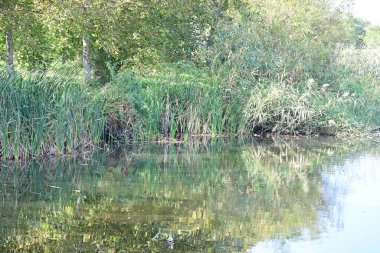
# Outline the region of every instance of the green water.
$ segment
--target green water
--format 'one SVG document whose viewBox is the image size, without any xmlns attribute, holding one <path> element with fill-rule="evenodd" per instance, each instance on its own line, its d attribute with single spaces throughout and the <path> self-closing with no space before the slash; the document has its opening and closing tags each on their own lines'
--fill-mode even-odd
<svg viewBox="0 0 380 253">
<path fill-rule="evenodd" d="M 380 223 L 376 213 L 380 213 L 380 200 L 375 190 L 380 188 L 380 146 L 372 141 L 341 141 L 314 138 L 278 139 L 230 140 L 216 140 L 183 145 L 143 144 L 121 148 L 107 154 L 101 153 L 82 159 L 69 158 L 53 161 L 34 162 L 20 166 L 9 164 L 1 166 L 0 175 L 0 252 L 262 252 L 380 252 L 375 235 Z"/>
</svg>

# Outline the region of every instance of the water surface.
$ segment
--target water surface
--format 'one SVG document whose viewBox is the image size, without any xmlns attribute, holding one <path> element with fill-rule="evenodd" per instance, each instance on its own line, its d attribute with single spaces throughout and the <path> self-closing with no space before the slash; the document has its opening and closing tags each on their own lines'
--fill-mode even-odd
<svg viewBox="0 0 380 253">
<path fill-rule="evenodd" d="M 0 252 L 256 252 L 380 252 L 380 245 L 376 231 L 380 226 L 380 146 L 373 141 L 338 141 L 329 139 L 301 138 L 291 139 L 216 140 L 182 145 L 141 144 L 120 149 L 108 154 L 99 154 L 83 159 L 63 159 L 55 161 L 35 162 L 23 166 L 3 165 L 0 171 Z"/>
</svg>

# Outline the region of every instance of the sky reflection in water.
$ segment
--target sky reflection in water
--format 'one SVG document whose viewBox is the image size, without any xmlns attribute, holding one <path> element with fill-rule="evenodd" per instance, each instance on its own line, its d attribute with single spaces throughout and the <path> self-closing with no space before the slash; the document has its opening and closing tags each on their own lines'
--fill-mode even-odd
<svg viewBox="0 0 380 253">
<path fill-rule="evenodd" d="M 380 211 L 380 161 L 379 148 L 368 142 L 341 142 L 329 139 L 302 138 L 298 139 L 259 139 L 239 141 L 217 140 L 189 145 L 141 145 L 119 150 L 111 154 L 99 154 L 88 160 L 59 160 L 41 164 L 33 163 L 23 169 L 2 165 L 0 173 L 0 252 L 155 252 L 251 252 L 255 253 L 340 252 L 380 252 L 379 241 L 376 231 L 380 226 L 378 215 Z"/>
<path fill-rule="evenodd" d="M 343 165 L 337 166 L 333 166 L 330 173 L 326 173 L 324 177 L 329 187 L 336 188 L 332 192 L 330 188 L 325 188 L 325 194 L 334 194 L 329 198 L 335 198 L 334 215 L 332 220 L 330 219 L 321 218 L 321 224 L 327 229 L 314 239 L 309 237 L 307 231 L 302 237 L 291 239 L 272 240 L 260 242 L 246 252 L 253 253 L 271 253 L 278 252 L 285 253 L 289 252 L 296 253 L 300 252 L 317 253 L 324 253 L 328 252 L 341 253 L 355 253 L 359 252 L 374 253 L 380 252 L 380 241 L 379 237 L 380 219 L 380 157 L 371 155 L 363 155 L 357 158 L 347 160 Z"/>
</svg>

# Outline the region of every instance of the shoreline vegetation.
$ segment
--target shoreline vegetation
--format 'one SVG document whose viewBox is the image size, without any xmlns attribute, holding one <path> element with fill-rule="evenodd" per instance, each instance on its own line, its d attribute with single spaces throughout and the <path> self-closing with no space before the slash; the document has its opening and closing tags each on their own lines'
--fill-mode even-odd
<svg viewBox="0 0 380 253">
<path fill-rule="evenodd" d="M 375 131 L 380 125 L 380 28 L 353 17 L 345 7 L 334 7 L 333 1 L 303 1 L 293 0 L 285 2 L 252 0 L 239 3 L 232 1 L 190 1 L 185 4 L 173 4 L 167 9 L 168 0 L 156 4 L 115 1 L 112 9 L 104 8 L 105 1 L 97 0 L 80 7 L 78 1 L 47 4 L 43 1 L 23 1 L 4 1 L 0 22 L 9 29 L 0 31 L 7 35 L 0 39 L 0 45 L 7 52 L 0 52 L 0 68 L 4 70 L 0 75 L 0 155 L 3 160 L 22 160 L 39 157 L 86 152 L 118 142 L 139 141 L 186 142 L 194 136 L 223 136 L 264 134 L 295 135 L 326 135 L 330 136 L 365 135 Z M 30 10 L 27 15 L 19 16 L 20 10 Z M 131 20 L 124 19 L 126 12 Z"/>
</svg>

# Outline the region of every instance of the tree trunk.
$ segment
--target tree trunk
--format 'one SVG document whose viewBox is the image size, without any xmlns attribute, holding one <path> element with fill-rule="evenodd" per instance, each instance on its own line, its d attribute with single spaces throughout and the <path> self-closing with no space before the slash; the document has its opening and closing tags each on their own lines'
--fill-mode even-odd
<svg viewBox="0 0 380 253">
<path fill-rule="evenodd" d="M 7 67 L 9 75 L 14 76 L 15 72 L 14 66 L 13 49 L 13 37 L 12 30 L 13 29 L 9 28 L 6 33 L 6 42 L 7 60 Z"/>
<path fill-rule="evenodd" d="M 213 0 L 214 9 L 213 18 L 213 22 L 210 29 L 210 33 L 207 39 L 206 45 L 208 49 L 212 45 L 214 40 L 216 28 L 220 20 L 222 13 L 223 4 L 223 0 L 217 1 L 218 0 Z"/>
<path fill-rule="evenodd" d="M 90 41 L 88 35 L 89 22 L 87 18 L 86 17 L 88 13 L 89 4 L 89 0 L 83 0 L 82 4 L 83 8 L 84 25 L 83 38 L 83 65 L 85 81 L 87 81 L 91 80 L 92 76 L 92 71 L 90 59 Z"/>
<path fill-rule="evenodd" d="M 208 51 L 212 45 L 214 41 L 215 33 L 216 29 L 221 17 L 222 13 L 223 4 L 223 0 L 213 0 L 214 9 L 213 18 L 213 22 L 212 22 L 209 35 L 206 41 L 206 47 Z M 211 60 L 208 56 L 206 59 L 206 65 L 209 66 L 211 65 Z"/>
<path fill-rule="evenodd" d="M 83 39 L 83 60 L 84 76 L 86 81 L 91 80 L 92 74 L 92 72 L 90 60 L 90 42 L 88 37 L 84 36 Z"/>
</svg>

